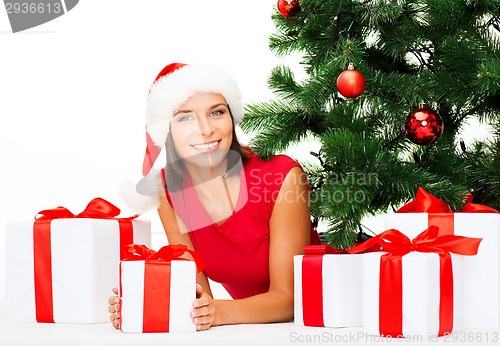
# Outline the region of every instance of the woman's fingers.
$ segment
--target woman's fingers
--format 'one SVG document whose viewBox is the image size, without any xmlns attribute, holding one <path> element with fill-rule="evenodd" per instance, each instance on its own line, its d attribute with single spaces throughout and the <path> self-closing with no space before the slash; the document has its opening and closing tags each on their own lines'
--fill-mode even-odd
<svg viewBox="0 0 500 346">
<path fill-rule="evenodd" d="M 108 312 L 113 313 L 111 314 L 115 314 L 120 311 L 120 306 L 119 304 L 115 304 L 113 305 L 109 305 L 108 308 Z"/>
<path fill-rule="evenodd" d="M 119 312 L 115 312 L 110 314 L 110 320 L 112 324 L 112 325 L 115 329 L 119 329 L 120 323 L 120 316 Z M 109 309 L 111 313 L 111 305 Z"/>
<path fill-rule="evenodd" d="M 196 295 L 198 299 L 202 294 L 203 292 L 204 294 L 204 291 L 201 285 L 200 284 L 196 284 Z"/>
<path fill-rule="evenodd" d="M 213 321 L 215 312 L 212 304 L 207 305 L 207 306 L 196 309 L 196 316 L 195 314 L 193 321 L 194 319 L 195 324 L 211 324 Z"/>
<path fill-rule="evenodd" d="M 108 298 L 108 301 L 109 305 L 113 305 L 119 303 L 119 297 L 115 296 L 112 296 Z"/>
<path fill-rule="evenodd" d="M 195 300 L 193 306 L 196 308 L 200 308 L 205 307 L 210 305 L 212 300 L 210 296 L 207 296 L 209 295 L 205 293 L 199 298 Z"/>
<path fill-rule="evenodd" d="M 209 322 L 209 323 L 202 324 L 200 323 L 196 325 L 196 330 L 198 331 L 202 331 L 207 330 L 211 327 L 211 323 L 213 322 Z"/>
<path fill-rule="evenodd" d="M 210 328 L 214 320 L 215 316 L 215 309 L 212 298 L 208 294 L 204 292 L 200 285 L 197 285 L 196 292 L 198 297 L 193 303 L 194 308 L 191 314 L 193 321 L 196 325 L 196 329 L 200 331 Z"/>
<path fill-rule="evenodd" d="M 108 311 L 110 314 L 110 321 L 111 321 L 114 328 L 119 329 L 120 323 L 120 298 L 116 295 L 118 294 L 118 290 L 116 287 L 112 289 L 112 291 L 115 295 L 108 298 L 108 304 L 109 302 Z"/>
<path fill-rule="evenodd" d="M 119 329 L 120 327 L 120 319 L 118 318 L 115 319 L 110 322 L 112 322 L 112 326 L 116 329 Z"/>
</svg>

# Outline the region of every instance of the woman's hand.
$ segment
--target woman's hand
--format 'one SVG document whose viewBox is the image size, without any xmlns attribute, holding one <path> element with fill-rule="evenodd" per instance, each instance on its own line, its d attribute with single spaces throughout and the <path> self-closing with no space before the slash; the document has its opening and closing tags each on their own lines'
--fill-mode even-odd
<svg viewBox="0 0 500 346">
<path fill-rule="evenodd" d="M 108 301 L 109 305 L 108 310 L 110 313 L 110 319 L 114 328 L 119 329 L 120 325 L 120 307 L 118 293 L 118 289 L 113 287 L 112 292 L 116 295 L 109 297 Z"/>
<path fill-rule="evenodd" d="M 198 283 L 196 287 L 196 291 L 197 299 L 193 303 L 194 308 L 191 313 L 191 316 L 196 326 L 196 331 L 206 330 L 212 326 L 214 322 L 215 318 L 215 310 L 214 301 L 210 295 L 205 292 Z"/>
<path fill-rule="evenodd" d="M 201 286 L 197 284 L 196 290 L 197 298 L 193 303 L 194 308 L 191 313 L 192 319 L 196 326 L 196 330 L 206 330 L 212 326 L 215 318 L 215 309 L 213 301 L 210 295 L 203 291 Z M 112 292 L 116 295 L 109 297 L 108 301 L 109 305 L 108 310 L 110 313 L 110 319 L 114 328 L 119 329 L 120 327 L 120 307 L 117 288 L 113 288 Z"/>
</svg>

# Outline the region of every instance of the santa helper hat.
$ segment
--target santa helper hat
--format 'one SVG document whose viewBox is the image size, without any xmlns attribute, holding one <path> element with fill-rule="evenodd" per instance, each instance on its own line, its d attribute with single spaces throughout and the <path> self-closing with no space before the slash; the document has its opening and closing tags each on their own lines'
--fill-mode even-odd
<svg viewBox="0 0 500 346">
<path fill-rule="evenodd" d="M 137 212 L 142 212 L 158 208 L 160 203 L 159 197 L 163 189 L 160 169 L 154 169 L 153 166 L 165 144 L 170 128 L 170 122 L 175 112 L 192 96 L 199 93 L 214 93 L 222 95 L 228 103 L 235 125 L 242 121 L 244 114 L 240 91 L 235 80 L 225 71 L 214 65 L 173 63 L 164 67 L 155 79 L 150 89 L 147 101 L 146 122 L 146 151 L 143 164 L 143 177 L 137 184 L 133 182 L 126 182 L 122 188 L 122 197 L 129 208 Z"/>
</svg>

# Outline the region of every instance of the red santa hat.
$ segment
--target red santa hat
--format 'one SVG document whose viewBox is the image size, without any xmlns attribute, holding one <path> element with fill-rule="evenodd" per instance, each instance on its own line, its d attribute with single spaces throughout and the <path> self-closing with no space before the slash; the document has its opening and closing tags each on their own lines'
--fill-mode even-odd
<svg viewBox="0 0 500 346">
<path fill-rule="evenodd" d="M 159 207 L 159 197 L 163 188 L 159 170 L 153 168 L 155 162 L 165 144 L 170 128 L 170 122 L 175 112 L 192 96 L 199 93 L 214 93 L 222 95 L 228 103 L 235 125 L 243 119 L 244 114 L 240 91 L 235 80 L 224 70 L 214 65 L 202 64 L 195 64 L 189 65 L 181 63 L 173 63 L 164 67 L 155 79 L 149 91 L 147 100 L 146 121 L 146 151 L 143 164 L 143 177 L 138 183 L 128 182 L 123 186 L 122 193 L 125 202 L 130 209 L 139 212 L 150 210 Z"/>
</svg>

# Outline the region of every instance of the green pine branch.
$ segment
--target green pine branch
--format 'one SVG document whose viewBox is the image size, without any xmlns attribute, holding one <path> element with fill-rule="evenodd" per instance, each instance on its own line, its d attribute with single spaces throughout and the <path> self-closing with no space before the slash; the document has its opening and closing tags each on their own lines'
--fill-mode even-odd
<svg viewBox="0 0 500 346">
<path fill-rule="evenodd" d="M 301 11 L 296 17 L 286 18 L 275 12 L 272 17 L 277 28 L 269 40 L 270 49 L 278 56 L 302 55 L 301 65 L 308 77 L 298 82 L 291 67 L 277 66 L 270 75 L 269 86 L 276 99 L 247 105 L 245 118 L 241 125 L 245 132 L 256 134 L 251 144 L 257 152 L 266 158 L 283 151 L 311 136 L 321 143 L 321 151 L 312 154 L 317 158 L 316 164 L 304 164 L 312 188 L 310 205 L 312 216 L 325 222 L 328 242 L 337 247 L 350 247 L 363 227 L 363 219 L 367 216 L 394 210 L 413 199 L 417 186 L 422 186 L 432 194 L 448 203 L 453 210 L 461 209 L 467 194 L 472 193 L 475 202 L 499 208 L 500 172 L 500 0 L 467 1 L 463 0 L 406 1 L 372 0 L 300 0 Z M 423 101 L 440 115 L 444 124 L 444 133 L 433 145 L 419 146 L 406 139 L 403 125 L 409 113 L 415 110 Z M 366 91 L 356 99 L 345 99 L 337 90 L 336 79 L 350 62 L 366 77 Z M 490 140 L 478 142 L 466 147 L 460 143 L 459 133 L 472 118 L 491 124 L 495 130 Z"/>
</svg>

